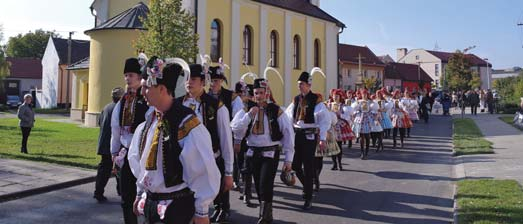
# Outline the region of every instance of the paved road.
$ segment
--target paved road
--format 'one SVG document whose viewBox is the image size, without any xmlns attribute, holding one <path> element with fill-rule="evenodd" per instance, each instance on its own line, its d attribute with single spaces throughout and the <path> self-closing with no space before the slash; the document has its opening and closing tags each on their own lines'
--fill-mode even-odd
<svg viewBox="0 0 523 224">
<path fill-rule="evenodd" d="M 412 131 L 412 137 L 407 141 L 404 149 L 400 150 L 387 149 L 383 152 L 369 154 L 369 160 L 363 161 L 358 158 L 359 149 L 345 150 L 344 171 L 330 171 L 331 163 L 326 157 L 321 178 L 322 188 L 313 201 L 313 209 L 307 212 L 302 211 L 301 188 L 295 187 L 291 188 L 285 187 L 277 179 L 275 188 L 274 216 L 277 223 L 452 223 L 453 208 L 453 161 L 451 155 L 451 117 L 434 116 L 429 124 L 418 123 Z M 122 223 L 120 210 L 114 187 L 114 181 L 111 180 L 107 195 L 111 203 L 98 204 L 91 198 L 94 187 L 92 183 L 8 202 L 0 204 L 0 223 Z M 232 219 L 233 223 L 255 223 L 258 212 L 258 208 L 247 208 L 237 200 L 239 193 L 233 192 L 231 196 L 233 212 Z M 386 146 L 390 146 L 390 142 L 386 141 Z"/>
</svg>

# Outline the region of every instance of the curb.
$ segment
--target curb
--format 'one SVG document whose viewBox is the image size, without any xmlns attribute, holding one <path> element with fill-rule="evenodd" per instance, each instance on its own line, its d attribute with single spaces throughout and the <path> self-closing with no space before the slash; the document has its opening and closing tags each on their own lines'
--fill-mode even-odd
<svg viewBox="0 0 523 224">
<path fill-rule="evenodd" d="M 67 188 L 78 185 L 94 182 L 96 178 L 96 176 L 90 176 L 92 177 L 88 177 L 74 180 L 46 186 L 26 190 L 7 194 L 3 195 L 0 195 L 0 203 L 22 198 L 38 194 L 46 193 L 49 192 L 62 189 Z"/>
<path fill-rule="evenodd" d="M 453 146 L 453 165 L 454 163 L 453 170 L 453 176 L 455 180 L 454 182 L 453 193 L 453 197 L 454 201 L 453 206 L 453 222 L 454 224 L 458 224 L 458 214 L 457 195 L 457 181 L 458 181 L 465 178 L 466 177 L 465 170 L 463 163 L 463 158 L 460 156 L 454 156 L 455 151 L 454 150 L 454 144 Z M 454 122 L 452 125 L 452 130 L 454 130 Z M 452 118 L 455 119 L 454 115 Z"/>
</svg>

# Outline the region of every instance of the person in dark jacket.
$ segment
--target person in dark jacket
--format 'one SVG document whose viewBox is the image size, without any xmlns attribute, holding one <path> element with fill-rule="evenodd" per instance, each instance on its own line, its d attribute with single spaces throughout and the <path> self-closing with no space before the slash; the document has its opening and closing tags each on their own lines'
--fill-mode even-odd
<svg viewBox="0 0 523 224">
<path fill-rule="evenodd" d="M 101 159 L 98 167 L 95 186 L 94 197 L 98 202 L 103 202 L 108 200 L 104 195 L 104 189 L 110 177 L 113 166 L 111 154 L 110 150 L 111 144 L 111 120 L 112 114 L 114 107 L 123 95 L 124 91 L 122 88 L 118 87 L 112 90 L 112 102 L 106 105 L 102 111 L 99 118 L 98 123 L 100 130 L 98 145 L 98 149 L 97 154 L 101 156 Z"/>
<path fill-rule="evenodd" d="M 469 101 L 471 108 L 471 114 L 476 115 L 477 115 L 477 108 L 479 105 L 480 101 L 479 94 L 478 95 L 477 91 L 471 91 L 468 97 L 469 97 Z"/>
<path fill-rule="evenodd" d="M 18 109 L 17 115 L 20 120 L 19 123 L 22 132 L 22 136 L 21 153 L 25 153 L 26 154 L 28 153 L 27 148 L 27 141 L 30 134 L 31 129 L 34 125 L 34 112 L 32 109 L 31 105 L 32 99 L 32 95 L 27 93 L 24 97 L 24 102 Z"/>
<path fill-rule="evenodd" d="M 421 101 L 420 106 L 421 117 L 424 119 L 425 123 L 428 123 L 429 116 L 430 102 L 431 101 L 430 98 L 429 93 L 428 93 L 423 96 Z"/>
</svg>

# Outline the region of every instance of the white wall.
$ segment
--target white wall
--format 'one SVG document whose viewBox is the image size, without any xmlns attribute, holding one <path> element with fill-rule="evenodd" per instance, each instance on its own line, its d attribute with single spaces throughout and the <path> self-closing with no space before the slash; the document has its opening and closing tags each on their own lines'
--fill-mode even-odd
<svg viewBox="0 0 523 224">
<path fill-rule="evenodd" d="M 417 64 L 419 63 L 420 67 L 434 80 L 439 80 L 443 73 L 443 65 L 440 59 L 429 53 L 423 49 L 413 49 L 407 53 L 404 57 L 398 60 L 398 63 Z M 435 72 L 435 66 L 437 63 L 439 66 L 439 72 L 437 75 Z M 440 82 L 438 87 L 442 87 Z M 418 58 L 415 57 L 418 56 Z"/>
<path fill-rule="evenodd" d="M 38 99 L 42 108 L 52 108 L 57 106 L 57 93 L 58 83 L 59 63 L 59 59 L 58 54 L 53 43 L 52 38 L 50 38 L 43 57 L 42 60 L 42 94 L 40 95 L 41 99 Z"/>
</svg>

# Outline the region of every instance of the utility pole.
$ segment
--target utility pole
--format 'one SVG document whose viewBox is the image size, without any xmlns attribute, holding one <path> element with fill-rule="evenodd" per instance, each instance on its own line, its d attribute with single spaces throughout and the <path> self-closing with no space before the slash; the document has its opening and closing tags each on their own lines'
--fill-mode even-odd
<svg viewBox="0 0 523 224">
<path fill-rule="evenodd" d="M 67 73 L 66 94 L 66 98 L 65 103 L 66 101 L 66 106 L 64 106 L 68 109 L 70 108 L 70 104 L 69 106 L 70 100 L 69 101 L 70 95 L 70 86 L 69 88 L 70 82 L 70 70 L 67 69 Z M 71 62 L 72 41 L 72 35 L 76 32 L 72 31 L 70 33 L 69 31 L 68 46 L 68 51 L 67 62 L 67 66 L 70 66 Z"/>
</svg>

